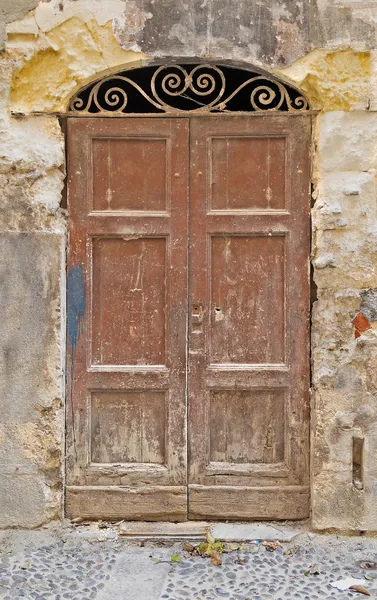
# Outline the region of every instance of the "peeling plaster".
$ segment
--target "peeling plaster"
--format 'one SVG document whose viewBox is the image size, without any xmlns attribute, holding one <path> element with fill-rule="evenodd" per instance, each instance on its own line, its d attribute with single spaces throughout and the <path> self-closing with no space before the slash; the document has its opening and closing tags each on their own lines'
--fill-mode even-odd
<svg viewBox="0 0 377 600">
<path fill-rule="evenodd" d="M 325 111 L 347 110 L 360 110 L 369 108 L 371 93 L 371 77 L 372 71 L 371 56 L 369 52 L 356 52 L 350 49 L 341 50 L 334 52 L 323 50 L 315 50 L 293 64 L 289 68 L 277 71 L 292 79 L 310 99 L 312 106 Z"/>
<path fill-rule="evenodd" d="M 64 111 L 67 102 L 73 91 L 91 79 L 95 74 L 102 73 L 118 65 L 124 65 L 137 62 L 144 58 L 144 54 L 122 50 L 117 43 L 113 35 L 111 20 L 104 26 L 98 25 L 96 20 L 83 21 L 76 17 L 72 17 L 47 33 L 45 38 L 49 46 L 40 48 L 15 72 L 12 85 L 11 108 L 13 112 L 26 114 L 35 111 L 42 111 L 54 112 Z"/>
<path fill-rule="evenodd" d="M 147 20 L 152 18 L 153 14 L 150 12 L 146 12 L 137 6 L 136 2 L 130 1 L 126 3 L 126 8 L 122 14 L 113 20 L 113 30 L 114 36 L 122 49 L 137 52 L 142 51 L 139 45 L 136 41 L 136 36 L 145 26 Z"/>
<path fill-rule="evenodd" d="M 65 0 L 49 0 L 49 2 L 40 2 L 35 11 L 35 19 L 38 26 L 41 31 L 46 33 L 72 18 L 76 18 L 86 23 L 94 20 L 99 26 L 103 26 L 111 20 L 122 15 L 125 9 L 125 4 L 124 0 L 106 0 L 106 3 L 101 0 L 76 0 L 72 2 Z"/>
</svg>

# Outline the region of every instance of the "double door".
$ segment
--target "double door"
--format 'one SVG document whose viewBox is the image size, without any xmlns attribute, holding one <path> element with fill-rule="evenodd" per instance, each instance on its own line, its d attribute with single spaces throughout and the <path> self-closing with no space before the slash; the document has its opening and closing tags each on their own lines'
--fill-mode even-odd
<svg viewBox="0 0 377 600">
<path fill-rule="evenodd" d="M 309 516 L 308 461 L 309 431 L 308 409 L 309 367 L 309 160 L 310 121 L 306 116 L 280 116 L 169 118 L 71 118 L 68 123 L 68 193 L 70 224 L 67 287 L 67 468 L 66 509 L 69 517 L 140 520 L 233 519 L 297 519 Z"/>
</svg>

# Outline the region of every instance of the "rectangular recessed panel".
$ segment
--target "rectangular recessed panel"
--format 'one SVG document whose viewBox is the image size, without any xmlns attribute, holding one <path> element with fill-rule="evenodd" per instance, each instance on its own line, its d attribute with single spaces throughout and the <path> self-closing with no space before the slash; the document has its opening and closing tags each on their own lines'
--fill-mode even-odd
<svg viewBox="0 0 377 600">
<path fill-rule="evenodd" d="M 211 242 L 211 363 L 240 363 L 267 364 L 284 362 L 285 330 L 285 285 L 284 281 L 285 263 L 285 240 L 283 236 L 213 236 Z"/>
<path fill-rule="evenodd" d="M 285 416 L 285 395 L 283 391 L 269 390 L 242 391 L 226 390 L 211 392 L 210 397 L 210 462 L 242 463 L 264 463 L 268 464 L 283 462 L 284 458 Z"/>
<path fill-rule="evenodd" d="M 223 137 L 219 138 L 212 138 L 210 183 L 211 187 L 210 198 L 211 198 L 210 209 L 223 211 L 242 210 L 282 210 L 286 208 L 285 193 L 285 163 L 286 143 L 284 137 L 259 137 Z"/>
<path fill-rule="evenodd" d="M 91 461 L 95 463 L 154 463 L 163 464 L 165 459 L 165 394 L 161 392 L 98 392 L 92 393 L 91 414 Z"/>
<path fill-rule="evenodd" d="M 167 159 L 166 144 L 166 139 L 140 138 L 121 139 L 113 138 L 98 138 L 92 140 L 93 168 L 92 178 L 93 184 L 93 211 L 165 211 L 167 206 L 166 189 L 166 163 Z"/>
<path fill-rule="evenodd" d="M 94 364 L 134 365 L 163 364 L 165 359 L 165 250 L 166 240 L 162 238 L 131 238 L 93 238 L 93 249 L 92 318 L 92 359 Z"/>
</svg>

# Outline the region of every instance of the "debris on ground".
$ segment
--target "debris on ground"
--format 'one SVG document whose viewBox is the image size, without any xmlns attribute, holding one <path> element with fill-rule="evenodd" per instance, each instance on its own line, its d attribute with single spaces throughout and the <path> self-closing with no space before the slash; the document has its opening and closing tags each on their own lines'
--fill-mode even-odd
<svg viewBox="0 0 377 600">
<path fill-rule="evenodd" d="M 300 552 L 300 548 L 299 546 L 295 546 L 291 548 L 287 548 L 283 553 L 285 556 L 289 556 L 297 554 L 301 553 Z"/>
<path fill-rule="evenodd" d="M 363 586 L 363 580 L 362 580 L 349 577 L 342 580 L 339 580 L 334 582 L 330 582 L 331 586 L 338 589 L 338 590 L 343 591 L 350 589 L 354 589 L 354 586 Z M 354 590 L 357 591 L 359 590 Z"/>
<path fill-rule="evenodd" d="M 227 553 L 233 552 L 236 551 L 241 550 L 243 549 L 242 544 L 236 543 L 226 543 L 224 546 L 224 552 Z"/>
<path fill-rule="evenodd" d="M 73 518 L 71 522 L 74 527 L 83 526 L 88 526 L 93 524 L 93 521 L 82 519 L 84 518 L 78 517 L 74 519 Z"/>
<path fill-rule="evenodd" d="M 371 596 L 369 590 L 362 586 L 356 585 L 354 585 L 349 588 L 349 589 L 360 593 L 367 596 Z"/>
<path fill-rule="evenodd" d="M 280 542 L 276 540 L 277 541 L 271 542 L 273 541 L 268 541 L 264 540 L 262 543 L 262 544 L 266 549 L 266 550 L 271 552 L 275 551 L 278 547 L 282 547 L 281 546 Z"/>
<path fill-rule="evenodd" d="M 231 552 L 231 549 L 227 549 L 226 545 L 222 542 L 216 540 L 209 530 L 206 535 L 206 541 L 202 541 L 196 546 L 190 543 L 185 543 L 183 547 L 183 551 L 187 552 L 193 556 L 209 557 L 211 558 L 211 562 L 214 566 L 218 566 L 222 564 L 222 560 L 220 555 L 224 552 Z"/>
<path fill-rule="evenodd" d="M 188 543 L 185 543 L 183 547 L 183 549 L 185 552 L 192 553 L 195 549 L 195 548 L 192 544 Z"/>
<path fill-rule="evenodd" d="M 211 555 L 211 564 L 215 566 L 218 566 L 222 564 L 222 560 L 220 555 L 217 551 L 213 551 Z"/>
<path fill-rule="evenodd" d="M 320 573 L 320 572 L 316 566 L 310 565 L 309 565 L 307 569 L 304 573 L 305 576 L 314 575 L 319 575 Z"/>
<path fill-rule="evenodd" d="M 361 560 L 356 563 L 361 569 L 366 570 L 377 570 L 377 564 L 375 561 L 367 560 Z"/>
<path fill-rule="evenodd" d="M 181 562 L 181 557 L 178 555 L 172 555 L 171 560 L 171 562 L 175 563 L 180 562 Z"/>
</svg>

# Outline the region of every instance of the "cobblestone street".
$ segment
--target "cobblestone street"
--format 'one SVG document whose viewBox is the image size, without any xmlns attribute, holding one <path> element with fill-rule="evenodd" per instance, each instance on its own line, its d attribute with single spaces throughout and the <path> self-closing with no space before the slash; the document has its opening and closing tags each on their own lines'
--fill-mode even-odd
<svg viewBox="0 0 377 600">
<path fill-rule="evenodd" d="M 218 565 L 214 565 L 211 557 L 198 555 L 198 540 L 173 542 L 129 540 L 119 534 L 119 529 L 112 526 L 103 529 L 94 524 L 87 527 L 67 528 L 63 531 L 49 529 L 42 531 L 26 532 L 18 531 L 1 533 L 1 564 L 0 599 L 11 600 L 21 598 L 33 600 L 182 600 L 198 598 L 208 600 L 227 598 L 231 600 L 294 599 L 301 600 L 363 598 L 369 593 L 371 598 L 377 598 L 377 539 L 359 537 L 325 536 L 303 533 L 276 547 L 263 545 L 263 540 L 220 544 L 216 539 Z M 349 577 L 357 579 L 356 588 L 342 591 L 329 585 Z"/>
</svg>

